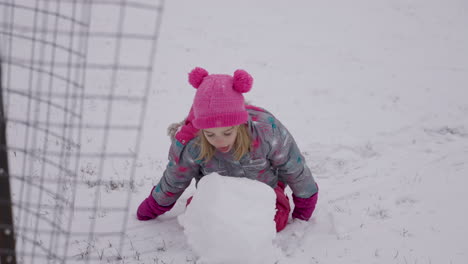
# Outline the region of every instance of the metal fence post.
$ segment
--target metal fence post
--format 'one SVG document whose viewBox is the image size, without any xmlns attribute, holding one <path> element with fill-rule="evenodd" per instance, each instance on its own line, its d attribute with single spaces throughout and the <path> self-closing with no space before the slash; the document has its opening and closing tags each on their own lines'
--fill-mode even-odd
<svg viewBox="0 0 468 264">
<path fill-rule="evenodd" d="M 4 115 L 3 102 L 2 72 L 2 62 L 0 59 L 0 264 L 8 263 L 15 264 L 16 260 L 15 247 L 14 230 L 12 212 L 12 207 L 8 169 L 8 157 L 6 139 L 6 119 Z"/>
</svg>

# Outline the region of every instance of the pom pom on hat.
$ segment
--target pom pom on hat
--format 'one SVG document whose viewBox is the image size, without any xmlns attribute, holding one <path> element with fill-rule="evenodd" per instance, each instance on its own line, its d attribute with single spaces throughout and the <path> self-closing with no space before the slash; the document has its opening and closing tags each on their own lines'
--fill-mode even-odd
<svg viewBox="0 0 468 264">
<path fill-rule="evenodd" d="M 253 81 L 253 79 L 251 75 L 244 70 L 240 69 L 239 69 L 234 72 L 233 79 L 233 89 L 241 93 L 245 93 L 250 91 L 252 87 Z"/>
<path fill-rule="evenodd" d="M 208 71 L 200 67 L 195 67 L 189 74 L 189 82 L 194 88 L 198 89 L 204 78 L 209 75 Z"/>
</svg>

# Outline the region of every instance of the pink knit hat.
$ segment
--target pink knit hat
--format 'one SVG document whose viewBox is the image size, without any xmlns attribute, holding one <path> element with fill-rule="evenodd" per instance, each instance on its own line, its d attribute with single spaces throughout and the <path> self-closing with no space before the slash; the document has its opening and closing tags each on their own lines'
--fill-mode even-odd
<svg viewBox="0 0 468 264">
<path fill-rule="evenodd" d="M 189 83 L 197 89 L 193 104 L 194 117 L 193 124 L 196 128 L 201 129 L 233 126 L 246 123 L 248 119 L 248 113 L 245 108 L 243 93 L 250 91 L 254 79 L 245 70 L 236 70 L 233 76 L 221 74 L 209 74 L 205 69 L 198 67 L 189 72 Z"/>
</svg>

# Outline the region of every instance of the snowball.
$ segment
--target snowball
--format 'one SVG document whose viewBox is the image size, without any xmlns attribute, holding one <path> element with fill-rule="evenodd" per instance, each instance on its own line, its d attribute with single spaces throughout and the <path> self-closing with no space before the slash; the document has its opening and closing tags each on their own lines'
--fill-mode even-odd
<svg viewBox="0 0 468 264">
<path fill-rule="evenodd" d="M 274 263 L 279 251 L 273 244 L 276 233 L 274 218 L 276 211 L 275 207 L 276 195 L 271 187 L 258 181 L 242 178 L 228 177 L 213 173 L 202 178 L 198 184 L 198 188 L 184 214 L 178 217 L 179 222 L 183 227 L 188 242 L 199 256 L 202 263 L 221 263 L 225 264 L 252 263 Z"/>
</svg>

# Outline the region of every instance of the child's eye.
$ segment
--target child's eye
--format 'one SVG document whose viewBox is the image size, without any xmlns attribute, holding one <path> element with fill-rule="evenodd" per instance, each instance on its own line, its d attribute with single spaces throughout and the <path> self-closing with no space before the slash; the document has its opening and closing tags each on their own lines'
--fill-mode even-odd
<svg viewBox="0 0 468 264">
<path fill-rule="evenodd" d="M 224 133 L 225 136 L 229 136 L 233 133 L 232 132 L 230 133 Z"/>
<path fill-rule="evenodd" d="M 210 137 L 214 137 L 214 135 L 213 134 L 209 135 L 205 134 L 206 136 L 212 138 Z"/>
</svg>

